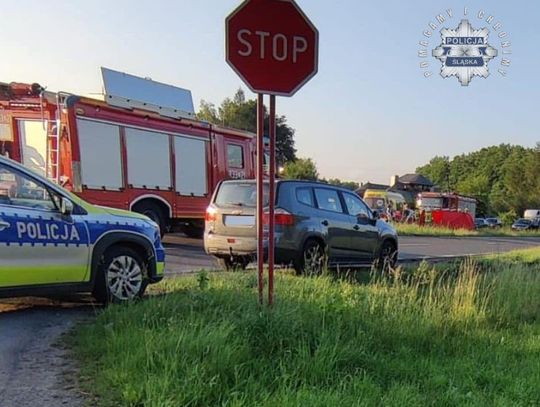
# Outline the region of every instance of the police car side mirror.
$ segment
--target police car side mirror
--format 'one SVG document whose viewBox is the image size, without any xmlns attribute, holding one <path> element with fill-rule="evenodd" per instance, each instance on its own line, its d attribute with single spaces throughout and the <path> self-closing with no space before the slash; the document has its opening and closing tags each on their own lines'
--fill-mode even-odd
<svg viewBox="0 0 540 407">
<path fill-rule="evenodd" d="M 61 206 L 60 210 L 62 215 L 68 216 L 72 214 L 74 207 L 72 202 L 68 199 L 64 197 L 62 197 L 61 202 Z"/>
</svg>

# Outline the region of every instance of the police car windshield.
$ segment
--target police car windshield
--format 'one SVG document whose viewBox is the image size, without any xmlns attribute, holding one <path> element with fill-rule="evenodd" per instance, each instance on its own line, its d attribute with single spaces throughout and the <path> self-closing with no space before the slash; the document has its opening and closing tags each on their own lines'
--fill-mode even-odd
<svg viewBox="0 0 540 407">
<path fill-rule="evenodd" d="M 53 197 L 48 189 L 44 186 L 35 182 L 33 179 L 0 164 L 0 202 L 5 205 L 50 210 L 57 210 L 59 207 L 57 200 Z"/>
</svg>

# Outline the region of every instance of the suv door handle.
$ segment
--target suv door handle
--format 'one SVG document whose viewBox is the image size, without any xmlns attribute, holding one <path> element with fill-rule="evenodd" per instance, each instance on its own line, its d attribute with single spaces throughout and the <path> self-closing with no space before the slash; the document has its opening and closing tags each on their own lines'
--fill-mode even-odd
<svg viewBox="0 0 540 407">
<path fill-rule="evenodd" d="M 353 226 L 353 229 L 357 231 L 360 229 L 359 224 L 358 226 L 357 224 Z"/>
<path fill-rule="evenodd" d="M 4 231 L 3 230 L 10 227 L 10 224 L 7 222 L 0 220 L 0 231 Z"/>
<path fill-rule="evenodd" d="M 329 225 L 329 222 L 327 220 L 323 220 L 321 223 L 322 225 L 327 226 Z"/>
</svg>

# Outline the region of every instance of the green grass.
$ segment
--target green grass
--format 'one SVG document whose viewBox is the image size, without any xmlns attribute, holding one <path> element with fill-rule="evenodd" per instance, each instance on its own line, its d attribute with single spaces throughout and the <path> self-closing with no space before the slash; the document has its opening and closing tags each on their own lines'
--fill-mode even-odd
<svg viewBox="0 0 540 407">
<path fill-rule="evenodd" d="M 519 264 L 532 265 L 536 265 L 540 266 L 540 248 L 529 248 L 527 249 L 515 250 L 513 251 L 486 256 L 484 260 L 488 262 L 496 264 L 500 263 L 504 266 Z"/>
<path fill-rule="evenodd" d="M 96 405 L 157 406 L 540 406 L 540 248 L 478 261 L 432 267 L 423 263 L 410 273 L 399 269 L 389 277 L 373 276 L 367 284 L 356 284 L 340 276 L 301 277 L 281 273 L 276 276 L 276 304 L 272 309 L 260 308 L 256 300 L 257 283 L 253 273 L 208 274 L 168 280 L 153 289 L 155 296 L 128 306 L 112 306 L 100 313 L 95 321 L 79 326 L 72 339 L 76 354 L 81 360 L 84 389 L 97 396 Z"/>
<path fill-rule="evenodd" d="M 508 227 L 497 229 L 492 229 L 488 228 L 476 230 L 458 229 L 452 229 L 444 227 L 432 226 L 420 226 L 416 224 L 411 224 L 393 223 L 393 225 L 401 236 L 426 236 L 449 237 L 453 236 L 458 237 L 474 236 L 511 237 L 540 237 L 540 231 L 514 231 Z"/>
</svg>

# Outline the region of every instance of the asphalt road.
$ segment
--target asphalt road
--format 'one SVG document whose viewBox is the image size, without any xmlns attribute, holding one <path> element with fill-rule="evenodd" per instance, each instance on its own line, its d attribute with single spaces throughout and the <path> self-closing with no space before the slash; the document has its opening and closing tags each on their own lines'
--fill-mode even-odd
<svg viewBox="0 0 540 407">
<path fill-rule="evenodd" d="M 428 260 L 434 260 L 505 252 L 529 247 L 540 246 L 540 238 L 496 237 L 480 237 L 448 238 L 403 236 L 399 241 L 399 261 L 404 262 L 418 261 L 423 259 Z M 164 241 L 167 257 L 166 271 L 167 275 L 171 275 L 211 268 L 217 268 L 217 264 L 213 258 L 205 254 L 202 245 L 202 240 L 189 238 L 179 234 L 167 236 Z"/>
</svg>

